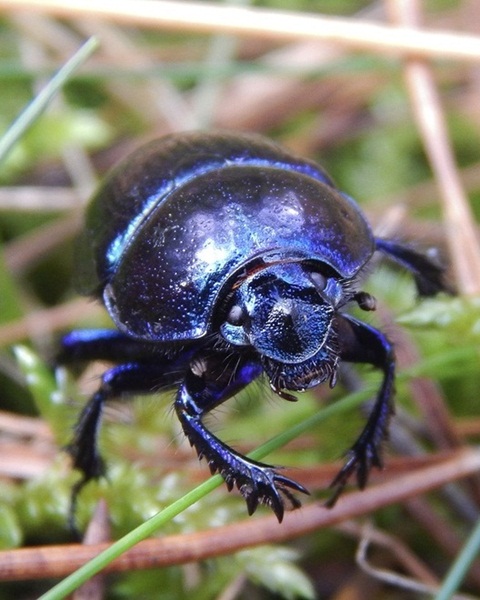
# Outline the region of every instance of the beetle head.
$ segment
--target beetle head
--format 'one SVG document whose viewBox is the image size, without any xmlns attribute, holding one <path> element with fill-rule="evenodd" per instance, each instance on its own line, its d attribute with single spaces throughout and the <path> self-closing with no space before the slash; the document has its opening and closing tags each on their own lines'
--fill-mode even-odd
<svg viewBox="0 0 480 600">
<path fill-rule="evenodd" d="M 231 307 L 226 320 L 221 327 L 221 334 L 229 342 L 235 345 L 249 345 L 254 347 L 262 357 L 273 360 L 277 363 L 297 365 L 310 359 L 319 353 L 329 337 L 337 305 L 343 296 L 341 286 L 335 278 L 322 276 L 318 271 L 312 272 L 300 263 L 276 264 L 264 269 L 245 280 L 236 290 Z"/>
</svg>

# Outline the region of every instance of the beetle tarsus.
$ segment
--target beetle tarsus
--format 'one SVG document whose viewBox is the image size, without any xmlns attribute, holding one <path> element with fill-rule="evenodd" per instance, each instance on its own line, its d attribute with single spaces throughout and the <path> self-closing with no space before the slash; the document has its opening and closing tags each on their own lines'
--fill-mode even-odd
<svg viewBox="0 0 480 600">
<path fill-rule="evenodd" d="M 363 490 L 367 484 L 370 471 L 372 467 L 383 469 L 383 463 L 381 455 L 378 448 L 374 444 L 365 446 L 357 442 L 347 454 L 347 458 L 343 467 L 331 482 L 329 487 L 333 490 L 333 494 L 327 500 L 324 505 L 329 508 L 333 507 L 353 474 L 356 474 L 356 481 L 360 490 Z"/>
</svg>

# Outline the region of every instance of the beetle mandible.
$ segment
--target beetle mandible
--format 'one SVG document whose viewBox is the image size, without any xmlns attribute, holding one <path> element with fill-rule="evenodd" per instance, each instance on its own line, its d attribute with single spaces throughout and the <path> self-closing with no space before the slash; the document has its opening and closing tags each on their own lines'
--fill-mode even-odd
<svg viewBox="0 0 480 600">
<path fill-rule="evenodd" d="M 375 298 L 358 289 L 358 280 L 377 250 L 412 272 L 420 295 L 429 296 L 446 289 L 442 269 L 435 259 L 397 241 L 376 238 L 358 205 L 336 187 L 325 171 L 313 162 L 298 158 L 261 136 L 224 133 L 186 133 L 164 137 L 139 148 L 113 171 L 91 201 L 77 251 L 77 286 L 80 292 L 102 300 L 117 329 L 73 331 L 63 338 L 60 363 L 106 359 L 117 364 L 104 373 L 101 384 L 81 413 L 69 451 L 75 467 L 83 473 L 81 485 L 105 472 L 97 446 L 97 435 L 105 402 L 116 397 L 152 393 L 160 388 L 177 390 L 174 406 L 185 435 L 213 472 L 220 472 L 229 490 L 238 487 L 252 515 L 260 502 L 270 506 L 280 522 L 286 509 L 301 505 L 294 492 L 308 493 L 306 489 L 271 466 L 248 458 L 229 447 L 205 427 L 202 417 L 265 373 L 273 391 L 286 400 L 296 400 L 292 392 L 300 392 L 325 382 L 335 385 L 339 362 L 369 363 L 383 372 L 383 380 L 363 431 L 348 452 L 345 464 L 332 483 L 331 506 L 353 473 L 360 488 L 364 488 L 371 466 L 382 467 L 381 448 L 393 409 L 394 356 L 392 344 L 382 332 L 344 312 L 347 306 L 355 303 L 363 310 L 375 309 Z"/>
</svg>

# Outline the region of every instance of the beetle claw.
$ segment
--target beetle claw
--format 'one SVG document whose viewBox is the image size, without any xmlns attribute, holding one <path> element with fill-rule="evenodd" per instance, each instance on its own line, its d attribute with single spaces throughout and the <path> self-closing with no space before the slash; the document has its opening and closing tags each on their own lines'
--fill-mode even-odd
<svg viewBox="0 0 480 600">
<path fill-rule="evenodd" d="M 342 468 L 332 481 L 329 487 L 334 490 L 330 498 L 324 504 L 329 508 L 333 507 L 347 484 L 351 476 L 355 473 L 358 487 L 361 491 L 365 488 L 368 482 L 368 477 L 372 467 L 383 468 L 383 462 L 377 447 L 372 443 L 363 444 L 357 442 L 347 454 L 347 460 Z"/>
<path fill-rule="evenodd" d="M 250 517 L 256 510 L 258 506 L 259 502 L 258 492 L 252 490 L 249 486 L 245 485 L 240 488 L 240 491 L 245 500 L 247 505 L 247 510 Z"/>
<path fill-rule="evenodd" d="M 225 482 L 228 491 L 232 490 L 235 484 L 246 502 L 248 514 L 252 515 L 261 503 L 272 509 L 279 522 L 282 522 L 285 510 L 292 510 L 300 507 L 301 503 L 291 490 L 309 495 L 309 491 L 299 483 L 278 473 L 275 469 L 267 464 L 252 462 L 232 452 L 229 463 L 221 466 L 215 461 L 210 461 L 209 466 L 212 474 L 219 472 Z"/>
<path fill-rule="evenodd" d="M 261 467 L 255 465 L 251 470 L 250 480 L 239 486 L 239 490 L 246 501 L 249 514 L 253 514 L 260 503 L 269 506 L 273 511 L 279 522 L 282 522 L 285 510 L 292 510 L 301 506 L 301 502 L 296 498 L 289 488 L 302 493 L 309 494 L 308 490 L 298 483 L 280 474 L 272 468 L 267 466 Z"/>
</svg>

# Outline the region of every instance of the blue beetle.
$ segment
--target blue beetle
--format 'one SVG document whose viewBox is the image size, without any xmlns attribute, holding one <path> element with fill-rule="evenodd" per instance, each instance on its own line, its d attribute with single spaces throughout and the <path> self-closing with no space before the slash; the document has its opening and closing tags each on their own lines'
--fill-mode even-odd
<svg viewBox="0 0 480 600">
<path fill-rule="evenodd" d="M 371 364 L 383 371 L 383 381 L 364 429 L 348 453 L 345 464 L 332 483 L 332 505 L 353 473 L 361 489 L 365 486 L 371 466 L 381 467 L 381 447 L 393 409 L 394 352 L 385 334 L 349 315 L 344 309 L 354 302 L 366 311 L 375 309 L 375 298 L 358 289 L 358 280 L 378 250 L 413 273 L 420 295 L 431 295 L 446 289 L 442 269 L 433 258 L 399 242 L 376 238 L 356 202 L 336 188 L 326 172 L 313 162 L 296 157 L 261 136 L 223 133 L 187 133 L 158 139 L 137 150 L 113 171 L 91 201 L 77 251 L 78 291 L 102 300 L 117 329 L 75 331 L 64 337 L 60 357 L 62 363 L 99 359 L 111 360 L 117 365 L 105 372 L 100 386 L 81 413 L 69 451 L 75 467 L 84 474 L 76 489 L 105 472 L 97 447 L 97 434 L 105 402 L 113 398 L 168 389 L 176 389 L 175 410 L 187 439 L 213 471 L 220 473 L 230 491 L 236 485 L 246 501 L 249 515 L 262 503 L 270 506 L 280 522 L 286 509 L 301 505 L 293 492 L 309 493 L 306 489 L 271 466 L 242 456 L 211 433 L 203 423 L 203 416 L 265 373 L 273 391 L 286 400 L 296 400 L 292 392 L 300 392 L 327 381 L 334 387 L 340 361 Z"/>
</svg>

